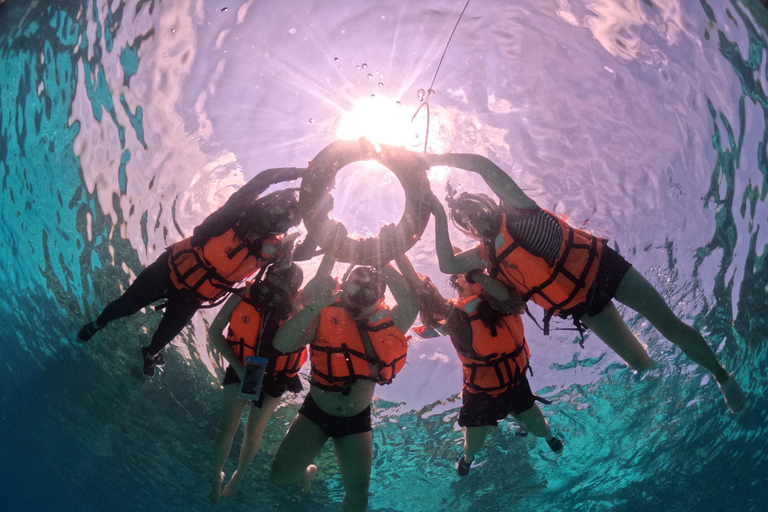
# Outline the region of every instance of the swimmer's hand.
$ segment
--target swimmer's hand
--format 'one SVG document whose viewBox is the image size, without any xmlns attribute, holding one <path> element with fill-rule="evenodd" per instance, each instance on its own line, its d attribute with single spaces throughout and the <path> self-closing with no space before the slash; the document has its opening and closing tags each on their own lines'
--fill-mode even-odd
<svg viewBox="0 0 768 512">
<path fill-rule="evenodd" d="M 304 308 L 308 309 L 314 312 L 318 312 L 325 307 L 334 303 L 343 292 L 340 290 L 336 290 L 336 281 L 329 275 L 317 275 L 306 285 L 302 292 L 302 301 L 304 304 Z"/>
</svg>

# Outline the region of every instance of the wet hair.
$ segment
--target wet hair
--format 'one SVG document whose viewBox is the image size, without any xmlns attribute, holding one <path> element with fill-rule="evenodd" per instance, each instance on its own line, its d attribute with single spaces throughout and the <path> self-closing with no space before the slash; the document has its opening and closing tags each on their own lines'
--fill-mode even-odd
<svg viewBox="0 0 768 512">
<path fill-rule="evenodd" d="M 301 286 L 304 276 L 303 271 L 296 263 L 292 263 L 289 267 L 277 270 L 273 270 L 274 267 L 270 268 L 269 272 L 267 272 L 267 276 L 272 275 L 278 276 L 287 282 L 288 286 L 288 291 L 290 295 L 296 294 Z"/>
<path fill-rule="evenodd" d="M 449 201 L 451 219 L 455 226 L 470 237 L 490 240 L 494 239 L 498 234 L 501 227 L 502 214 L 498 205 L 485 193 L 471 194 L 464 192 L 456 198 Z M 484 220 L 487 227 L 485 232 L 478 232 L 476 225 L 478 220 Z"/>
<path fill-rule="evenodd" d="M 430 329 L 434 329 L 445 324 L 446 320 L 452 309 L 452 303 L 442 297 L 437 288 L 430 278 L 425 276 L 420 275 L 421 283 L 415 291 L 419 301 L 420 313 L 420 317 L 423 325 Z"/>
<path fill-rule="evenodd" d="M 262 197 L 256 198 L 246 206 L 241 214 L 240 226 L 246 230 L 261 235 L 283 232 L 288 229 L 276 229 L 276 224 L 282 221 L 290 221 L 289 227 L 297 225 L 302 221 L 299 212 L 299 188 L 290 188 L 271 193 Z"/>
<path fill-rule="evenodd" d="M 484 326 L 493 329 L 501 323 L 501 318 L 505 316 L 523 313 L 525 306 L 525 302 L 515 289 L 505 284 L 510 298 L 504 301 L 497 299 L 487 291 L 482 290 L 481 293 L 482 300 L 476 311 Z M 457 292 L 461 292 L 461 288 L 458 283 L 458 279 L 466 274 L 455 273 L 450 276 L 448 282 Z"/>
<path fill-rule="evenodd" d="M 453 289 L 458 292 L 460 292 L 461 288 L 458 283 L 458 279 L 464 274 L 458 273 L 454 273 L 449 277 L 448 282 Z"/>
</svg>

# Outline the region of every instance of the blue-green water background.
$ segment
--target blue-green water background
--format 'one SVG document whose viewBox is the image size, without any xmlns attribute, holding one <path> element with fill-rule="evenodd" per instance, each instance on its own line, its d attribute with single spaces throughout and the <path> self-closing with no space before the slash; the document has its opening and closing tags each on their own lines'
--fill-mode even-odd
<svg viewBox="0 0 768 512">
<path fill-rule="evenodd" d="M 624 316 L 661 366 L 640 376 L 629 371 L 593 337 L 582 351 L 568 332 L 545 338 L 527 324 L 534 360 L 533 387 L 555 402 L 544 411 L 567 445 L 557 459 L 537 440 L 516 438 L 513 421 L 502 422 L 478 457 L 485 464 L 460 481 L 453 468 L 462 436 L 455 426 L 460 382 L 456 359 L 444 339 L 412 344 L 408 366 L 376 403 L 371 511 L 492 510 L 763 510 L 768 476 L 765 443 L 768 267 L 765 263 L 768 180 L 767 13 L 759 1 L 475 1 L 466 12 L 436 82 L 434 150 L 477 151 L 499 162 L 538 202 L 611 239 L 681 315 L 701 329 L 749 394 L 749 409 L 739 416 L 729 416 L 714 383 L 644 322 L 626 310 Z M 216 422 L 221 366 L 206 348 L 203 316 L 169 348 L 167 369 L 150 381 L 140 374 L 138 348 L 160 317 L 151 311 L 117 323 L 83 347 L 74 334 L 170 243 L 178 240 L 244 181 L 268 166 L 302 165 L 334 137 L 339 118 L 355 99 L 384 94 L 415 111 L 417 89 L 427 87 L 463 2 L 252 2 L 196 1 L 11 1 L 0 3 L 0 259 L 0 359 L 0 509 L 9 511 L 206 510 L 210 451 Z M 342 491 L 332 449 L 319 456 L 320 477 L 308 498 L 269 485 L 268 462 L 297 407 L 295 398 L 278 410 L 240 495 L 217 506 L 223 510 L 339 510 Z M 395 184 L 352 176 L 338 182 L 337 215 L 360 228 L 389 220 L 391 205 L 403 207 Z M 420 271 L 439 278 L 430 247 L 432 228 L 410 256 Z M 453 171 L 433 177 L 437 193 L 448 178 L 470 189 L 481 185 Z"/>
</svg>

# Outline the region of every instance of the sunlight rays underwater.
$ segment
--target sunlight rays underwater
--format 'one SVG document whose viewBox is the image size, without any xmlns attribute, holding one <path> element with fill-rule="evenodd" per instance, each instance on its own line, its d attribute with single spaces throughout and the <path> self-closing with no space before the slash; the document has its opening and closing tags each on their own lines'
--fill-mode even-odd
<svg viewBox="0 0 768 512">
<path fill-rule="evenodd" d="M 559 458 L 534 439 L 517 437 L 514 420 L 501 422 L 478 457 L 484 464 L 459 481 L 453 465 L 459 452 L 460 365 L 446 339 L 412 341 L 406 368 L 390 386 L 380 386 L 375 404 L 371 511 L 490 510 L 760 510 L 768 475 L 764 446 L 768 267 L 765 263 L 768 180 L 766 12 L 759 2 L 597 1 L 471 2 L 452 42 L 430 98 L 430 151 L 477 152 L 498 162 L 543 207 L 568 215 L 572 223 L 609 239 L 661 292 L 674 311 L 701 330 L 750 395 L 747 412 L 729 415 L 713 382 L 631 310 L 622 313 L 660 367 L 636 375 L 592 335 L 581 350 L 574 335 L 557 331 L 545 338 L 531 322 L 525 324 L 533 355 L 533 389 L 555 403 L 542 409 L 567 446 Z M 124 290 L 140 271 L 263 168 L 304 165 L 336 137 L 355 137 L 366 123 L 353 117 L 360 107 L 378 132 L 390 113 L 408 129 L 394 130 L 399 142 L 419 151 L 426 119 L 410 123 L 464 2 L 345 2 L 331 8 L 328 3 L 168 1 L 10 2 L 0 3 L 0 155 L 2 182 L 2 349 L 0 432 L 7 448 L 0 497 L 3 510 L 207 510 L 207 478 L 223 368 L 204 336 L 212 312 L 201 313 L 167 350 L 168 365 L 150 381 L 141 374 L 139 350 L 160 319 L 154 310 L 120 321 L 84 347 L 74 340 L 79 327 Z M 239 495 L 218 505 L 222 510 L 338 510 L 343 492 L 333 452 L 326 447 L 317 460 L 320 475 L 309 497 L 274 488 L 269 482 L 269 461 L 302 399 L 290 396 L 276 413 Z M 338 173 L 334 215 L 363 235 L 399 218 L 405 196 L 395 177 L 379 166 L 357 164 Z M 449 289 L 436 265 L 432 224 L 409 255 L 417 270 L 431 276 L 446 295 Z M 447 182 L 464 190 L 489 191 L 479 178 L 447 167 L 430 170 L 433 191 L 442 199 Z M 452 240 L 469 248 L 470 241 L 452 230 Z M 366 209 L 361 196 L 378 200 Z M 318 263 L 304 267 L 310 277 Z"/>
</svg>

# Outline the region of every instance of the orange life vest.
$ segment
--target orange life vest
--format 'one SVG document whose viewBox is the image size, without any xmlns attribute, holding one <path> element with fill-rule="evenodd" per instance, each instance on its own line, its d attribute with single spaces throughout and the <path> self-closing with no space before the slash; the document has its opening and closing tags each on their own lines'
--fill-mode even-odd
<svg viewBox="0 0 768 512">
<path fill-rule="evenodd" d="M 596 276 L 605 241 L 582 230 L 573 228 L 563 220 L 548 212 L 557 219 L 563 234 L 561 245 L 554 263 L 550 265 L 544 258 L 532 254 L 516 241 L 507 229 L 507 214 L 503 215 L 500 233 L 494 244 L 482 245 L 480 250 L 483 258 L 487 261 L 490 275 L 514 287 L 521 295 L 524 300 L 532 300 L 546 311 L 545 321 L 554 315 L 566 316 L 577 311 L 585 304 L 588 291 Z"/>
<path fill-rule="evenodd" d="M 496 396 L 518 382 L 520 378 L 529 367 L 530 352 L 524 334 L 523 322 L 520 315 L 509 315 L 501 318 L 501 324 L 492 329 L 485 326 L 476 311 L 477 307 L 483 299 L 478 294 L 456 301 L 455 306 L 468 314 L 472 334 L 471 349 L 462 348 L 462 344 L 453 342 L 463 366 L 464 389 L 472 393 L 484 392 Z"/>
<path fill-rule="evenodd" d="M 382 304 L 369 318 L 366 325 L 362 330 L 362 334 L 368 337 L 375 352 L 375 356 L 367 354 L 360 330 L 350 315 L 338 302 L 322 309 L 318 328 L 315 340 L 310 344 L 310 357 L 312 368 L 313 384 L 323 389 L 334 391 L 347 391 L 353 382 L 363 379 L 372 380 L 380 384 L 389 384 L 405 364 L 409 337 L 405 335 L 393 324 L 389 309 Z M 378 368 L 377 376 L 371 372 L 371 366 Z"/>
<path fill-rule="evenodd" d="M 272 340 L 260 339 L 262 332 L 262 314 L 244 299 L 233 311 L 230 317 L 229 326 L 226 338 L 230 348 L 239 360 L 244 364 L 246 357 L 258 355 L 267 356 L 270 361 L 267 368 L 267 374 L 282 372 L 288 377 L 294 377 L 307 359 L 306 346 L 291 353 L 281 353 L 272 347 Z"/>
<path fill-rule="evenodd" d="M 190 290 L 202 302 L 215 300 L 231 289 L 235 284 L 252 275 L 255 271 L 264 266 L 276 257 L 281 237 L 270 237 L 264 240 L 259 247 L 251 244 L 237 234 L 237 228 L 229 230 L 222 234 L 211 238 L 201 246 L 192 246 L 191 237 L 174 244 L 169 257 L 170 276 L 176 288 Z"/>
</svg>

